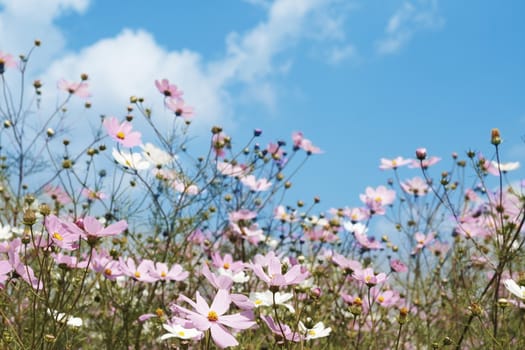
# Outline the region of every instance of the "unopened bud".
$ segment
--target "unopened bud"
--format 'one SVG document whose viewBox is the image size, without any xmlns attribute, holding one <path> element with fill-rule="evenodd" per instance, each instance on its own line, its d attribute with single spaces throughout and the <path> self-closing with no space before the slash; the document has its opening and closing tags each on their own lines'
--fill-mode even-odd
<svg viewBox="0 0 525 350">
<path fill-rule="evenodd" d="M 426 148 L 419 148 L 417 149 L 416 150 L 416 156 L 418 160 L 422 160 L 426 159 L 427 155 L 427 151 Z"/>
<path fill-rule="evenodd" d="M 23 220 L 23 224 L 27 226 L 33 226 L 36 222 L 36 216 L 34 211 L 30 209 L 28 209 L 24 211 Z"/>
<path fill-rule="evenodd" d="M 50 206 L 45 203 L 44 203 L 39 206 L 39 213 L 44 216 L 46 216 L 50 215 L 51 211 Z"/>
<path fill-rule="evenodd" d="M 491 143 L 494 145 L 499 145 L 501 142 L 500 132 L 499 129 L 495 128 L 494 127 L 491 131 Z"/>
</svg>

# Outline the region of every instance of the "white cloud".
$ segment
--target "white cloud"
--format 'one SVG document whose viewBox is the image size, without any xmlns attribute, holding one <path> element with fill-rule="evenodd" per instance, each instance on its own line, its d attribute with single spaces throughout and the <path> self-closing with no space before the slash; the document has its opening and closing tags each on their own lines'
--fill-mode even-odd
<svg viewBox="0 0 525 350">
<path fill-rule="evenodd" d="M 437 0 L 421 0 L 414 2 L 405 1 L 395 12 L 389 19 L 385 29 L 385 36 L 376 43 L 376 49 L 379 54 L 392 54 L 396 53 L 408 43 L 417 31 L 429 29 L 435 29 L 440 27 L 444 24 L 444 20 L 439 14 Z"/>
<path fill-rule="evenodd" d="M 145 96 L 147 106 L 150 102 L 156 110 L 163 109 L 160 96 L 155 89 L 153 83 L 154 79 L 167 78 L 185 91 L 185 101 L 196 108 L 195 124 L 208 125 L 220 123 L 226 126 L 234 124 L 234 100 L 230 89 L 231 85 L 242 86 L 244 97 L 251 95 L 252 101 L 263 104 L 271 109 L 276 107 L 278 96 L 271 80 L 274 76 L 284 74 L 293 67 L 293 59 L 283 54 L 306 40 L 322 46 L 331 41 L 337 41 L 339 48 L 332 53 L 331 61 L 341 61 L 351 55 L 351 46 L 344 46 L 344 17 L 341 8 L 348 10 L 336 0 L 302 0 L 248 1 L 264 7 L 268 17 L 244 33 L 231 32 L 225 38 L 224 55 L 212 61 L 208 60 L 197 52 L 185 49 L 168 51 L 147 31 L 135 29 L 124 29 L 115 37 L 103 38 L 91 45 L 69 53 L 62 30 L 53 21 L 69 12 L 83 13 L 89 6 L 89 0 L 52 0 L 43 2 L 36 0 L 0 0 L 4 7 L 0 15 L 0 46 L 4 51 L 21 52 L 29 46 L 35 34 L 40 35 L 43 43 L 34 62 L 42 73 L 40 77 L 48 87 L 53 86 L 58 79 L 76 80 L 84 72 L 89 74 L 92 94 L 93 109 L 104 114 L 121 114 L 128 103 L 130 95 Z"/>
<path fill-rule="evenodd" d="M 36 38 L 42 40 L 42 46 L 39 50 L 38 55 L 39 59 L 32 65 L 37 69 L 42 67 L 47 64 L 59 53 L 63 51 L 66 43 L 63 35 L 60 29 L 53 24 L 54 20 L 64 14 L 70 12 L 83 13 L 89 7 L 89 0 L 0 0 L 0 49 L 14 54 L 15 56 L 19 54 L 25 54 Z"/>
</svg>

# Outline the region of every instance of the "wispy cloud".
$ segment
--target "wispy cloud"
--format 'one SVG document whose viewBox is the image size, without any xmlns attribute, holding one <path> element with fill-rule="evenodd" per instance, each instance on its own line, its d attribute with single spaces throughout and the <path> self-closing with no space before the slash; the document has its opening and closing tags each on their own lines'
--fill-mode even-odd
<svg viewBox="0 0 525 350">
<path fill-rule="evenodd" d="M 413 37 L 418 31 L 439 28 L 444 25 L 444 19 L 439 13 L 438 0 L 420 0 L 413 2 L 405 1 L 394 13 L 388 20 L 385 30 L 385 35 L 376 44 L 376 49 L 379 54 L 393 54 L 399 52 Z"/>
<path fill-rule="evenodd" d="M 358 57 L 357 50 L 354 46 L 349 44 L 344 46 L 337 46 L 328 51 L 327 57 L 327 61 L 332 64 L 338 64 L 344 61 L 349 60 L 354 60 Z"/>
</svg>

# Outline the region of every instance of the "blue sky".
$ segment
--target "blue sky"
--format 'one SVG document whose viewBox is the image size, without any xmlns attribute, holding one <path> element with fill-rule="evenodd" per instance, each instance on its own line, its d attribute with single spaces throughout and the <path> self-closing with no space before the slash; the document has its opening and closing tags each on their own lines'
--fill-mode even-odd
<svg viewBox="0 0 525 350">
<path fill-rule="evenodd" d="M 81 72 L 90 73 L 95 113 L 118 114 L 127 103 L 127 97 L 136 93 L 157 100 L 153 79 L 167 78 L 185 90 L 186 100 L 197 109 L 195 128 L 196 139 L 206 140 L 210 124 L 222 124 L 241 146 L 255 128 L 262 128 L 265 142 L 277 138 L 289 139 L 292 131 L 300 130 L 326 153 L 312 158 L 297 177 L 288 199 L 291 204 L 300 198 L 308 201 L 315 195 L 322 196 L 323 208 L 359 205 L 358 196 L 367 185 L 382 185 L 389 175 L 378 170 L 380 157 L 412 156 L 416 147 L 427 147 L 430 154 L 445 158 L 441 168 L 448 168 L 449 155 L 456 150 L 461 156 L 468 148 L 492 154 L 489 139 L 491 127 L 500 127 L 504 141 L 503 161 L 523 161 L 525 146 L 521 138 L 525 133 L 525 3 L 521 1 L 394 0 L 374 1 L 312 0 L 145 1 L 87 0 L 0 0 L 0 50 L 16 54 L 27 51 L 34 38 L 41 38 L 43 45 L 36 54 L 32 74 L 48 82 L 61 78 L 76 79 Z M 524 178 L 521 167 L 514 175 Z M 411 177 L 418 173 L 413 171 L 405 173 Z"/>
</svg>

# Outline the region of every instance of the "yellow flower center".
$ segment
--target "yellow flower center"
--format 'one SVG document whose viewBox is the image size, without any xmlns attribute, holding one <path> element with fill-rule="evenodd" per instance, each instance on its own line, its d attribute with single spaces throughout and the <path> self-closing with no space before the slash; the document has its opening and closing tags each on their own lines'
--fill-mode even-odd
<svg viewBox="0 0 525 350">
<path fill-rule="evenodd" d="M 160 308 L 157 308 L 155 311 L 155 312 L 158 317 L 162 317 L 164 315 L 164 311 Z"/>
<path fill-rule="evenodd" d="M 53 238 L 55 238 L 57 240 L 62 241 L 63 239 L 63 238 L 58 232 L 54 232 L 53 234 Z"/>
<path fill-rule="evenodd" d="M 106 268 L 104 271 L 104 274 L 108 276 L 111 276 L 112 274 L 112 270 L 110 268 Z"/>
<path fill-rule="evenodd" d="M 167 274 L 165 271 L 162 271 L 160 275 L 161 275 L 162 278 L 165 278 Z"/>
<path fill-rule="evenodd" d="M 263 303 L 262 300 L 258 299 L 257 300 L 256 299 L 254 303 L 257 305 L 261 305 Z"/>
<path fill-rule="evenodd" d="M 382 199 L 382 198 L 378 196 L 374 199 L 376 203 L 381 203 Z"/>
<path fill-rule="evenodd" d="M 372 278 L 373 277 L 369 275 L 365 277 L 365 279 L 366 283 L 369 283 Z"/>
<path fill-rule="evenodd" d="M 316 333 L 313 329 L 309 329 L 311 330 L 308 330 L 308 334 L 311 336 L 315 336 L 316 334 Z"/>
<path fill-rule="evenodd" d="M 227 270 L 230 268 L 230 264 L 228 263 L 224 263 L 223 266 L 224 269 Z"/>
<path fill-rule="evenodd" d="M 379 296 L 378 298 L 378 302 L 382 303 L 382 301 L 383 303 L 385 299 L 384 296 Z"/>
<path fill-rule="evenodd" d="M 177 333 L 180 337 L 184 337 L 185 335 L 184 331 L 180 331 Z"/>
<path fill-rule="evenodd" d="M 134 275 L 136 278 L 140 278 L 141 276 L 140 272 L 138 271 L 137 270 L 134 274 Z"/>
<path fill-rule="evenodd" d="M 125 138 L 125 134 L 121 131 L 120 131 L 116 133 L 116 137 L 121 140 L 124 140 Z"/>
<path fill-rule="evenodd" d="M 212 322 L 216 322 L 218 320 L 218 316 L 216 312 L 212 310 L 210 312 L 209 310 L 208 317 L 207 315 L 208 320 Z"/>
</svg>

